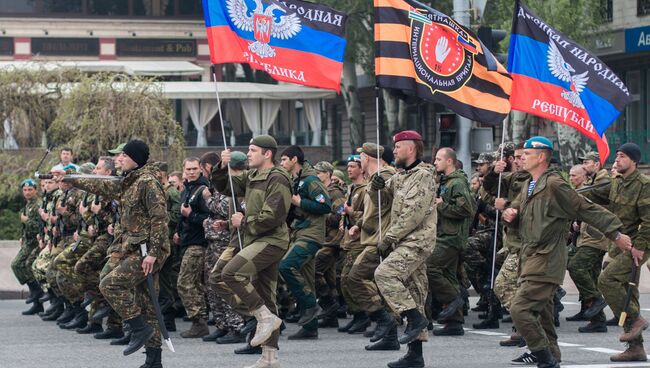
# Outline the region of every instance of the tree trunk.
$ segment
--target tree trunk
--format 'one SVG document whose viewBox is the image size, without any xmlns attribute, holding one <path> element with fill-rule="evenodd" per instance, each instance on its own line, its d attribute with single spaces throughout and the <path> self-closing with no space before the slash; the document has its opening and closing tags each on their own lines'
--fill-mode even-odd
<svg viewBox="0 0 650 368">
<path fill-rule="evenodd" d="M 345 103 L 348 119 L 350 126 L 350 143 L 351 147 L 359 147 L 365 142 L 364 125 L 362 117 L 362 109 L 358 93 L 356 72 L 354 63 L 345 61 L 343 67 L 343 76 L 342 81 L 343 87 L 341 91 Z"/>
</svg>

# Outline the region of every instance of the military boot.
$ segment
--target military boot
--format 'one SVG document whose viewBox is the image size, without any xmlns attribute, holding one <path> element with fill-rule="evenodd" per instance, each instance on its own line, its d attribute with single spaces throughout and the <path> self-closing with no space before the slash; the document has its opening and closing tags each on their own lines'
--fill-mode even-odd
<svg viewBox="0 0 650 368">
<path fill-rule="evenodd" d="M 488 290 L 489 295 L 488 296 L 489 306 L 487 314 L 487 318 L 483 321 L 479 323 L 473 324 L 474 329 L 499 329 L 499 321 L 503 315 L 500 301 L 498 299 L 492 290 Z"/>
<path fill-rule="evenodd" d="M 247 368 L 280 368 L 280 364 L 278 358 L 278 349 L 268 346 L 262 346 L 262 355 L 256 363 L 252 365 L 244 367 Z"/>
<path fill-rule="evenodd" d="M 318 339 L 318 330 L 307 330 L 303 328 L 300 328 L 297 332 L 293 334 L 288 336 L 288 340 L 314 340 Z"/>
<path fill-rule="evenodd" d="M 64 324 L 69 322 L 73 319 L 75 315 L 75 311 L 73 305 L 65 301 L 65 307 L 64 311 L 56 321 L 58 325 Z"/>
<path fill-rule="evenodd" d="M 584 312 L 586 309 L 586 303 L 583 301 L 581 301 L 581 308 L 579 312 L 572 316 L 566 317 L 566 321 L 572 322 L 575 321 L 581 321 L 586 320 L 584 317 Z"/>
<path fill-rule="evenodd" d="M 382 338 L 378 341 L 373 344 L 365 346 L 365 350 L 370 351 L 385 351 L 400 350 L 400 345 L 398 341 L 397 332 L 397 327 L 395 326 Z"/>
<path fill-rule="evenodd" d="M 449 322 L 442 327 L 434 328 L 433 333 L 434 336 L 460 336 L 464 335 L 463 324 L 459 322 Z"/>
<path fill-rule="evenodd" d="M 609 326 L 618 326 L 619 318 L 621 317 L 617 316 L 614 316 L 614 317 L 606 321 L 606 325 Z"/>
<path fill-rule="evenodd" d="M 634 340 L 642 334 L 642 332 L 648 328 L 649 324 L 644 318 L 639 315 L 635 317 L 628 317 L 624 327 L 625 333 L 618 338 L 622 342 L 630 342 Z"/>
<path fill-rule="evenodd" d="M 145 351 L 146 357 L 145 364 L 138 368 L 162 368 L 161 358 L 162 348 L 157 348 L 147 347 Z"/>
<path fill-rule="evenodd" d="M 250 343 L 253 346 L 259 346 L 270 338 L 274 331 L 278 329 L 282 325 L 282 320 L 274 314 L 264 305 L 259 308 L 251 312 L 257 320 L 257 325 L 255 335 Z"/>
<path fill-rule="evenodd" d="M 371 321 L 367 314 L 365 312 L 360 315 L 360 316 L 358 320 L 351 326 L 347 332 L 349 334 L 360 334 L 365 332 L 367 328 L 371 326 Z"/>
<path fill-rule="evenodd" d="M 622 353 L 616 355 L 610 356 L 610 360 L 614 362 L 619 362 L 642 361 L 647 361 L 647 356 L 642 342 L 636 341 L 631 341 L 628 345 L 626 350 Z"/>
<path fill-rule="evenodd" d="M 214 342 L 219 338 L 225 336 L 228 332 L 228 330 L 217 329 L 212 333 L 206 336 L 202 337 L 202 341 L 209 342 Z"/>
<path fill-rule="evenodd" d="M 560 366 L 551 352 L 547 347 L 546 349 L 539 351 L 535 352 L 531 352 L 534 357 L 536 358 L 537 362 L 537 368 L 560 368 Z"/>
<path fill-rule="evenodd" d="M 29 309 L 22 312 L 21 314 L 24 315 L 34 315 L 44 311 L 43 304 L 37 299 L 36 298 L 32 305 Z"/>
<path fill-rule="evenodd" d="M 380 340 L 383 338 L 397 326 L 397 322 L 393 316 L 384 308 L 372 313 L 372 317 L 376 320 L 377 325 L 373 335 L 370 339 L 370 342 L 375 342 Z"/>
<path fill-rule="evenodd" d="M 75 331 L 80 334 L 95 334 L 103 332 L 102 324 L 94 321 L 92 322 L 87 324 L 87 326 L 83 328 L 79 328 Z"/>
<path fill-rule="evenodd" d="M 43 321 L 54 321 L 57 319 L 63 314 L 64 310 L 64 304 L 61 298 L 56 298 L 53 304 L 52 303 L 46 312 L 46 314 L 41 317 Z"/>
<path fill-rule="evenodd" d="M 441 320 L 445 320 L 449 318 L 457 312 L 457 310 L 463 306 L 465 302 L 463 297 L 460 293 L 453 301 L 443 307 L 442 311 L 438 314 L 437 319 Z"/>
<path fill-rule="evenodd" d="M 398 340 L 400 344 L 407 344 L 415 340 L 422 330 L 426 328 L 429 322 L 417 309 L 411 309 L 403 312 L 403 316 L 407 317 L 407 325 L 403 333 Z"/>
<path fill-rule="evenodd" d="M 38 299 L 41 303 L 44 303 L 53 299 L 57 296 L 51 288 L 48 288 L 46 292 Z"/>
<path fill-rule="evenodd" d="M 317 303 L 316 305 L 303 311 L 300 318 L 297 322 L 298 326 L 303 326 L 307 324 L 316 318 L 316 316 L 320 314 L 323 311 Z"/>
<path fill-rule="evenodd" d="M 84 298 L 81 304 L 81 308 L 85 308 L 90 305 L 94 301 L 95 297 L 92 292 L 85 292 L 84 294 Z"/>
<path fill-rule="evenodd" d="M 101 320 L 109 316 L 113 311 L 112 307 L 110 305 L 106 304 L 106 305 L 98 309 L 92 317 L 93 320 Z"/>
<path fill-rule="evenodd" d="M 121 328 L 113 327 L 107 327 L 107 329 L 102 332 L 94 334 L 93 337 L 96 339 L 116 339 L 123 338 L 124 334 Z"/>
<path fill-rule="evenodd" d="M 605 333 L 608 331 L 607 326 L 605 322 L 589 322 L 586 326 L 582 326 L 577 329 L 581 333 Z"/>
<path fill-rule="evenodd" d="M 245 335 L 240 332 L 235 330 L 232 330 L 228 332 L 224 336 L 220 337 L 215 340 L 217 344 L 234 344 L 239 343 L 246 342 L 246 335 Z"/>
<path fill-rule="evenodd" d="M 414 341 L 408 344 L 408 350 L 406 354 L 402 357 L 396 361 L 390 362 L 387 364 L 389 368 L 421 368 L 425 366 L 422 351 L 422 341 Z"/>
<path fill-rule="evenodd" d="M 82 328 L 86 327 L 88 320 L 88 316 L 86 310 L 80 306 L 81 302 L 76 302 L 74 306 L 75 315 L 73 319 L 67 323 L 59 325 L 61 329 L 73 330 L 78 328 Z"/>
<path fill-rule="evenodd" d="M 245 322 L 243 326 L 240 330 L 239 332 L 243 335 L 248 335 L 256 329 L 257 325 L 257 320 L 254 318 L 250 318 Z"/>
<path fill-rule="evenodd" d="M 193 318 L 192 323 L 190 329 L 181 333 L 180 336 L 184 338 L 200 338 L 204 336 L 209 335 L 209 329 L 205 320 L 201 317 Z"/>
<path fill-rule="evenodd" d="M 262 352 L 262 348 L 263 347 L 259 346 L 254 347 L 250 345 L 250 340 L 251 340 L 253 336 L 252 337 L 253 332 L 250 333 L 247 339 L 247 344 L 243 347 L 234 350 L 234 353 L 240 355 L 250 355 L 261 354 Z"/>
<path fill-rule="evenodd" d="M 347 324 L 343 326 L 338 328 L 338 332 L 348 332 L 352 327 L 354 325 L 360 320 L 364 318 L 368 318 L 364 312 L 359 312 L 354 314 L 352 320 L 350 320 Z"/>
<path fill-rule="evenodd" d="M 332 313 L 318 322 L 320 323 L 318 324 L 319 328 L 339 328 L 339 322 L 337 317 L 335 313 Z"/>
<path fill-rule="evenodd" d="M 515 346 L 519 346 L 521 342 L 521 340 L 523 340 L 522 336 L 516 331 L 515 327 L 512 327 L 512 332 L 509 339 L 500 341 L 500 346 L 508 347 Z"/>
<path fill-rule="evenodd" d="M 122 335 L 124 336 L 115 339 L 110 342 L 110 345 L 115 345 L 119 346 L 128 345 L 131 339 L 131 333 L 129 332 L 127 332 Z"/>
<path fill-rule="evenodd" d="M 34 280 L 26 283 L 30 291 L 30 295 L 29 296 L 24 303 L 29 304 L 36 302 L 42 297 L 44 296 L 44 293 L 40 285 L 37 281 Z"/>
<path fill-rule="evenodd" d="M 336 313 L 336 312 L 340 307 L 339 303 L 333 298 L 329 297 L 327 298 L 322 298 L 323 300 L 321 301 L 322 307 L 322 311 L 315 317 L 318 319 L 323 319 L 327 318 L 331 315 Z"/>
<path fill-rule="evenodd" d="M 124 356 L 129 355 L 135 352 L 144 346 L 145 343 L 152 337 L 154 333 L 154 329 L 146 323 L 142 315 L 138 315 L 138 316 L 129 320 L 125 321 L 129 325 L 131 329 L 130 340 L 127 346 L 123 352 Z"/>
</svg>

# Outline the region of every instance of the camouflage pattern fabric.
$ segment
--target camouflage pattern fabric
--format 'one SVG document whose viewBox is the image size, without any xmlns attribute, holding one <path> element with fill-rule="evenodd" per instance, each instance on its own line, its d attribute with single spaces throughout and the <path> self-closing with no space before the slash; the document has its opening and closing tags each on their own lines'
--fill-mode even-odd
<svg viewBox="0 0 650 368">
<path fill-rule="evenodd" d="M 375 246 L 369 246 L 364 249 L 356 259 L 348 275 L 348 285 L 354 292 L 351 296 L 362 311 L 369 313 L 374 312 L 383 308 L 382 299 L 374 279 L 374 274 L 376 269 L 380 263 L 380 257 Z"/>
<path fill-rule="evenodd" d="M 206 247 L 199 245 L 185 247 L 178 279 L 178 289 L 179 295 L 187 312 L 187 316 L 191 319 L 202 318 L 207 319 L 207 307 L 205 301 L 205 289 L 203 273 L 204 267 Z"/>
</svg>

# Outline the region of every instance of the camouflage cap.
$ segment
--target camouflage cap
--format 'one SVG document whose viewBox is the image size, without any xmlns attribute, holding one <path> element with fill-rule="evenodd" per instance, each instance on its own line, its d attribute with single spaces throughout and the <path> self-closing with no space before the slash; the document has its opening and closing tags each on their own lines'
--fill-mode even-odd
<svg viewBox="0 0 650 368">
<path fill-rule="evenodd" d="M 479 164 L 491 163 L 494 161 L 494 157 L 492 153 L 480 153 L 478 157 L 478 159 L 473 161 L 474 163 Z"/>
<path fill-rule="evenodd" d="M 277 149 L 278 146 L 276 141 L 272 136 L 268 135 L 258 135 L 250 140 L 249 144 L 257 146 L 261 148 L 270 149 Z"/>
<path fill-rule="evenodd" d="M 593 151 L 589 152 L 588 152 L 584 155 L 577 158 L 582 161 L 587 160 L 591 160 L 596 162 L 600 162 L 600 157 L 598 153 Z"/>
<path fill-rule="evenodd" d="M 330 163 L 326 161 L 320 161 L 314 165 L 314 169 L 317 171 L 322 172 L 328 172 L 333 173 L 334 169 L 333 165 Z"/>
<path fill-rule="evenodd" d="M 246 154 L 240 151 L 232 151 L 231 156 L 230 167 L 234 169 L 244 169 L 248 160 Z"/>
<path fill-rule="evenodd" d="M 121 143 L 113 149 L 108 150 L 108 154 L 109 153 L 112 155 L 116 155 L 122 153 L 124 148 L 126 145 L 126 143 Z"/>
<path fill-rule="evenodd" d="M 377 156 L 378 150 L 379 148 L 379 157 L 380 159 L 383 154 L 384 149 L 382 146 L 378 146 L 374 143 L 365 142 L 360 148 L 357 148 L 356 152 L 359 153 L 363 153 L 369 156 L 374 158 L 378 158 Z"/>
<path fill-rule="evenodd" d="M 341 170 L 335 169 L 333 172 L 333 176 L 335 176 L 339 178 L 340 179 L 345 182 L 345 175 Z"/>
<path fill-rule="evenodd" d="M 90 162 L 89 162 L 82 164 L 79 168 L 79 173 L 89 175 L 87 174 L 92 174 L 92 173 L 95 168 L 95 164 Z"/>
<path fill-rule="evenodd" d="M 513 142 L 506 142 L 502 144 L 500 144 L 495 157 L 501 157 L 502 149 L 503 151 L 503 156 L 505 157 L 514 156 L 514 153 L 516 146 Z"/>
</svg>

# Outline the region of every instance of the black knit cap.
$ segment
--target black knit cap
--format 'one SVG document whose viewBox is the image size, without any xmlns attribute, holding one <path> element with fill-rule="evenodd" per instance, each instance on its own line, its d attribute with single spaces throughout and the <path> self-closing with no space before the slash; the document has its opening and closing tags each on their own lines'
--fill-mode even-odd
<svg viewBox="0 0 650 368">
<path fill-rule="evenodd" d="M 130 157 L 134 161 L 141 167 L 145 165 L 149 158 L 149 149 L 148 145 L 144 142 L 140 140 L 135 139 L 130 141 L 125 145 L 123 149 L 123 153 Z"/>
<path fill-rule="evenodd" d="M 641 156 L 641 152 L 640 148 L 637 144 L 633 143 L 626 143 L 622 145 L 615 151 L 617 152 L 621 152 L 628 156 L 631 160 L 638 164 L 640 162 Z"/>
<path fill-rule="evenodd" d="M 281 156 L 286 156 L 290 159 L 297 157 L 298 163 L 301 164 L 304 162 L 304 153 L 302 149 L 298 146 L 295 145 L 287 147 L 282 153 Z"/>
<path fill-rule="evenodd" d="M 383 146 L 384 149 L 382 155 L 382 160 L 389 164 L 391 164 L 393 163 L 395 159 L 394 157 L 393 150 L 388 146 Z"/>
</svg>

